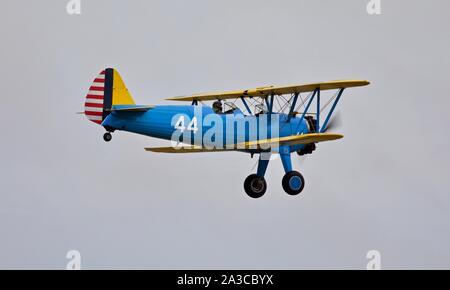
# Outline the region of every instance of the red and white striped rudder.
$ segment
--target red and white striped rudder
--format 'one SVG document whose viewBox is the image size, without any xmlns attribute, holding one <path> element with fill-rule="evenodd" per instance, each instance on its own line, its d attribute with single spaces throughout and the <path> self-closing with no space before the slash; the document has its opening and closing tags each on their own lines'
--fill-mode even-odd
<svg viewBox="0 0 450 290">
<path fill-rule="evenodd" d="M 95 78 L 89 89 L 89 91 L 86 97 L 84 112 L 86 116 L 89 120 L 98 124 L 101 124 L 103 120 L 103 113 L 105 94 L 105 69 Z"/>
</svg>

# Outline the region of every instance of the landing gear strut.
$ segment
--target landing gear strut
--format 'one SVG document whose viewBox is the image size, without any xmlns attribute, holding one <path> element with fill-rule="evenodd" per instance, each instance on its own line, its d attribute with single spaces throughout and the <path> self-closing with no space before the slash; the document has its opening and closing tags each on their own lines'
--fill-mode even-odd
<svg viewBox="0 0 450 290">
<path fill-rule="evenodd" d="M 104 141 L 106 142 L 110 142 L 112 139 L 112 134 L 110 132 L 106 132 L 103 136 Z"/>
</svg>

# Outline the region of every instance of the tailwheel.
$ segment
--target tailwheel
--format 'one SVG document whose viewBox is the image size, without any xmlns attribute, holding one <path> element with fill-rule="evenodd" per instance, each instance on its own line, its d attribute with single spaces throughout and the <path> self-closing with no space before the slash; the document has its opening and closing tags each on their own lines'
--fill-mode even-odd
<svg viewBox="0 0 450 290">
<path fill-rule="evenodd" d="M 256 174 L 252 174 L 245 179 L 244 186 L 245 191 L 249 197 L 254 198 L 258 198 L 262 197 L 265 193 L 267 188 L 267 184 L 265 178 L 257 175 Z"/>
<path fill-rule="evenodd" d="M 106 132 L 103 136 L 104 141 L 106 142 L 110 142 L 112 139 L 112 134 L 110 132 Z"/>
<path fill-rule="evenodd" d="M 282 185 L 285 192 L 290 195 L 297 195 L 303 191 L 305 183 L 303 176 L 300 173 L 295 171 L 291 171 L 291 172 L 286 173 L 282 180 Z"/>
</svg>

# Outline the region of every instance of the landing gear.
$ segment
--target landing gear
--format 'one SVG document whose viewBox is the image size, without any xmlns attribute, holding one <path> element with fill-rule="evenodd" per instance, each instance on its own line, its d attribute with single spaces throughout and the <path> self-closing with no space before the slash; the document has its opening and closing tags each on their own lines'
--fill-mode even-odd
<svg viewBox="0 0 450 290">
<path fill-rule="evenodd" d="M 305 185 L 305 182 L 303 177 L 299 172 L 295 171 L 291 171 L 287 173 L 286 173 L 282 180 L 282 185 L 285 192 L 290 195 L 297 195 L 302 192 L 303 189 Z"/>
<path fill-rule="evenodd" d="M 252 174 L 245 179 L 244 186 L 245 191 L 249 197 L 254 198 L 258 198 L 262 197 L 265 193 L 267 188 L 267 184 L 265 178 L 261 177 L 256 174 Z"/>
<path fill-rule="evenodd" d="M 106 132 L 103 136 L 104 141 L 106 142 L 110 142 L 112 139 L 112 134 L 110 132 Z"/>
<path fill-rule="evenodd" d="M 282 180 L 282 186 L 285 192 L 290 195 L 296 195 L 300 194 L 303 190 L 305 185 L 305 181 L 302 175 L 298 172 L 292 170 L 291 155 L 290 148 L 286 146 L 279 147 L 280 158 L 282 162 L 284 169 L 286 173 Z M 265 155 L 265 156 L 261 154 L 258 163 L 258 167 L 257 174 L 253 174 L 247 177 L 244 183 L 244 187 L 246 194 L 252 198 L 258 198 L 262 197 L 265 193 L 267 188 L 267 184 L 264 176 L 270 159 L 270 155 Z"/>
</svg>

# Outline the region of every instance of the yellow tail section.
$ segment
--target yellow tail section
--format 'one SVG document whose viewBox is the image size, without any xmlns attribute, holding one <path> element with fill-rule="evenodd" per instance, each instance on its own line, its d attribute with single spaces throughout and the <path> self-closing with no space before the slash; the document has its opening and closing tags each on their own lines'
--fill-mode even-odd
<svg viewBox="0 0 450 290">
<path fill-rule="evenodd" d="M 134 105 L 135 103 L 131 96 L 120 75 L 117 70 L 113 69 L 113 76 L 112 97 L 112 105 Z"/>
</svg>

